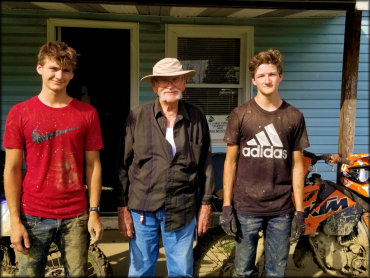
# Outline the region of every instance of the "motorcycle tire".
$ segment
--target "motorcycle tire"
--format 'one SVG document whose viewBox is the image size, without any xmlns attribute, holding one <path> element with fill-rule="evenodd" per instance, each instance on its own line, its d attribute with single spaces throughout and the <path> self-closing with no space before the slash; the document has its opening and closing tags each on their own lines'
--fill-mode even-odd
<svg viewBox="0 0 370 278">
<path fill-rule="evenodd" d="M 113 277 L 113 273 L 112 268 L 107 258 L 100 248 L 98 248 L 98 246 L 94 244 L 89 246 L 88 261 L 88 272 L 89 276 L 87 277 Z"/>
<path fill-rule="evenodd" d="M 234 261 L 235 257 L 235 238 L 226 234 L 220 226 L 207 230 L 207 233 L 200 238 L 194 250 L 194 258 L 193 277 L 232 277 L 235 269 Z M 255 269 L 251 277 L 265 277 L 263 243 L 263 235 L 261 230 L 259 234 L 258 251 L 257 249 Z"/>
<path fill-rule="evenodd" d="M 231 277 L 234 269 L 235 245 L 235 238 L 226 234 L 225 233 L 220 226 L 210 229 L 209 229 L 206 234 L 201 237 L 193 251 L 194 257 L 194 262 L 193 277 Z"/>
<path fill-rule="evenodd" d="M 14 250 L 10 247 L 10 243 L 7 241 L 0 238 L 0 277 L 15 277 L 17 272 L 17 269 L 15 265 L 15 257 Z"/>
<path fill-rule="evenodd" d="M 112 277 L 113 275 L 112 269 L 110 263 L 105 255 L 98 246 L 94 244 L 89 246 L 88 253 L 88 273 L 87 277 Z M 45 277 L 65 277 L 64 268 L 61 259 L 61 255 L 54 244 L 54 251 L 52 246 L 49 253 L 47 265 L 45 271 Z"/>
</svg>

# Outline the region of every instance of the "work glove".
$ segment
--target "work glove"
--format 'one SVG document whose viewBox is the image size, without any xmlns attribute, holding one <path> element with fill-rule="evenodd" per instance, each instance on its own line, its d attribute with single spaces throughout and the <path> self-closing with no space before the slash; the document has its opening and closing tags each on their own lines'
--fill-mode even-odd
<svg viewBox="0 0 370 278">
<path fill-rule="evenodd" d="M 223 206 L 222 210 L 222 214 L 220 217 L 220 223 L 222 228 L 226 234 L 230 235 L 235 237 L 237 232 L 237 228 L 235 215 L 234 215 L 232 206 Z"/>
<path fill-rule="evenodd" d="M 305 230 L 305 221 L 304 212 L 300 211 L 295 211 L 291 226 L 291 230 L 290 243 L 294 243 L 298 241 L 301 235 L 304 234 Z"/>
</svg>

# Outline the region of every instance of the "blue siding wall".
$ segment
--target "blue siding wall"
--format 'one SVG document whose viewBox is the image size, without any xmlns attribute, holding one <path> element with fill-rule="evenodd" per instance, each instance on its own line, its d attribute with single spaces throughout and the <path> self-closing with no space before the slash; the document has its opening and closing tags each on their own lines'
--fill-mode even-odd
<svg viewBox="0 0 370 278">
<path fill-rule="evenodd" d="M 284 66 L 283 81 L 280 85 L 280 94 L 285 100 L 299 109 L 304 113 L 311 146 L 309 150 L 316 152 L 336 152 L 338 140 L 339 112 L 339 104 L 341 92 L 341 77 L 344 35 L 344 24 L 345 18 L 337 18 L 318 21 L 314 20 L 308 21 L 303 24 L 298 22 L 291 24 L 285 21 L 278 20 L 269 24 L 263 23 L 257 27 L 255 31 L 256 46 L 255 53 L 269 47 L 278 49 L 284 54 L 285 60 Z"/>
<path fill-rule="evenodd" d="M 3 136 L 4 127 L 6 116 L 10 108 L 15 104 L 29 98 L 39 92 L 41 87 L 40 80 L 36 72 L 37 55 L 40 45 L 44 43 L 46 38 L 46 23 L 45 19 L 38 19 L 36 15 L 15 15 L 10 16 L 2 15 L 1 18 L 1 136 Z"/>
<path fill-rule="evenodd" d="M 338 145 L 339 113 L 341 86 L 343 51 L 345 16 L 329 19 L 251 19 L 247 20 L 206 18 L 182 18 L 139 16 L 128 16 L 107 14 L 22 11 L 10 11 L 2 10 L 1 15 L 1 136 L 3 136 L 4 126 L 7 113 L 13 105 L 38 93 L 40 89 L 40 80 L 35 71 L 36 63 L 36 56 L 40 45 L 46 41 L 46 18 L 71 18 L 136 22 L 140 23 L 139 65 L 140 77 L 151 73 L 153 64 L 164 56 L 165 50 L 165 24 L 169 23 L 194 24 L 208 24 L 243 25 L 254 26 L 255 33 L 254 53 L 270 48 L 277 48 L 285 55 L 284 80 L 280 86 L 281 96 L 287 101 L 301 110 L 305 115 L 311 146 L 308 150 L 316 153 L 337 152 Z M 363 12 L 361 39 L 356 126 L 355 152 L 369 152 L 369 12 Z M 140 83 L 140 103 L 144 103 L 154 97 L 149 83 Z M 335 181 L 335 174 L 327 165 L 318 165 L 318 171 L 324 171 L 324 177 Z M 214 152 L 225 151 L 225 148 L 214 148 Z"/>
<path fill-rule="evenodd" d="M 311 146 L 307 150 L 317 153 L 336 153 L 338 149 L 339 120 L 343 53 L 345 17 L 321 20 L 307 20 L 293 23 L 289 20 L 279 20 L 266 22 L 255 25 L 255 53 L 270 47 L 278 49 L 284 54 L 285 58 L 283 81 L 280 86 L 280 94 L 288 102 L 298 108 L 304 113 Z M 369 22 L 369 12 L 364 12 L 362 24 L 359 72 L 358 93 L 355 146 L 355 152 L 369 152 Z M 332 170 L 329 166 L 322 163 L 317 166 L 317 171 L 323 174 L 326 179 L 336 180 L 336 169 Z"/>
<path fill-rule="evenodd" d="M 147 75 L 152 74 L 152 68 L 155 62 L 163 58 L 165 51 L 165 25 L 158 20 L 150 22 L 145 22 L 140 24 L 140 59 L 140 77 Z M 154 94 L 150 82 L 144 82 L 140 84 L 140 103 L 144 103 L 154 98 Z"/>
</svg>

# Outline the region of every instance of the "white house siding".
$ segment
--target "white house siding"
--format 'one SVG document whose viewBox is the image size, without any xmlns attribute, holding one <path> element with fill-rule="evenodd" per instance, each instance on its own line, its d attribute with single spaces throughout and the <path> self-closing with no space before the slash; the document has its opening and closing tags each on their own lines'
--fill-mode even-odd
<svg viewBox="0 0 370 278">
<path fill-rule="evenodd" d="M 139 58 L 140 77 L 150 73 L 155 62 L 163 57 L 165 52 L 165 24 L 218 24 L 255 26 L 254 53 L 270 48 L 279 49 L 285 55 L 284 80 L 280 88 L 281 95 L 287 101 L 301 110 L 305 115 L 311 146 L 308 150 L 316 153 L 337 152 L 338 145 L 339 111 L 341 92 L 341 86 L 343 51 L 345 16 L 328 19 L 287 19 L 265 18 L 244 20 L 216 18 L 181 18 L 142 16 L 131 16 L 91 13 L 77 13 L 30 11 L 10 11 L 2 10 L 1 15 L 1 136 L 3 136 L 5 122 L 7 113 L 13 105 L 38 93 L 40 89 L 40 81 L 35 71 L 37 53 L 40 45 L 46 41 L 46 18 L 71 18 L 139 22 L 140 29 Z M 358 91 L 355 148 L 355 152 L 369 152 L 369 14 L 366 10 L 363 14 L 362 23 Z M 139 92 L 140 104 L 154 97 L 150 84 L 141 82 Z M 335 173 L 327 166 L 319 164 L 318 170 L 324 177 L 335 181 Z M 224 152 L 226 148 L 214 148 L 214 152 Z"/>
</svg>

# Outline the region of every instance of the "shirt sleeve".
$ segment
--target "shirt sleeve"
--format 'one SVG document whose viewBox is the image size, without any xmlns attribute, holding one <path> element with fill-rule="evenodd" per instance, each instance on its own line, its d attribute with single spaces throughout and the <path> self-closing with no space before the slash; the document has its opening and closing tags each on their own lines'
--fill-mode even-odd
<svg viewBox="0 0 370 278">
<path fill-rule="evenodd" d="M 3 141 L 3 146 L 7 148 L 24 149 L 25 139 L 22 127 L 22 117 L 20 111 L 19 112 L 18 106 L 14 106 L 9 112 L 7 118 L 5 126 L 5 129 Z"/>
<path fill-rule="evenodd" d="M 85 150 L 89 151 L 102 149 L 103 147 L 103 143 L 100 124 L 97 112 L 95 109 L 91 112 L 91 117 L 89 125 L 87 132 L 85 146 Z"/>
<path fill-rule="evenodd" d="M 209 129 L 206 117 L 202 113 L 202 122 L 201 120 L 203 137 L 202 141 L 201 158 L 200 165 L 198 173 L 198 181 L 200 185 L 200 190 L 202 205 L 210 204 L 214 190 L 214 175 L 213 170 L 212 159 L 211 142 Z"/>
<path fill-rule="evenodd" d="M 307 133 L 305 122 L 305 120 L 302 113 L 301 116 L 297 124 L 297 125 L 294 136 L 295 140 L 294 142 L 295 142 L 293 150 L 296 151 L 301 150 L 301 151 L 310 146 Z"/>
<path fill-rule="evenodd" d="M 238 113 L 237 108 L 236 108 L 230 113 L 226 130 L 223 141 L 227 143 L 228 144 L 235 145 L 239 145 L 240 137 L 240 127 Z"/>
</svg>

